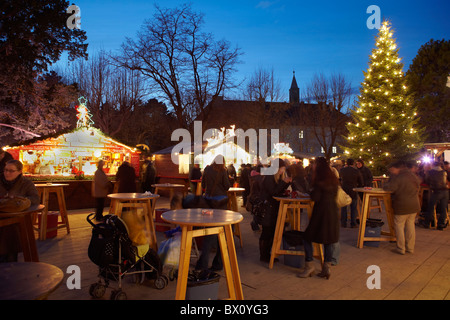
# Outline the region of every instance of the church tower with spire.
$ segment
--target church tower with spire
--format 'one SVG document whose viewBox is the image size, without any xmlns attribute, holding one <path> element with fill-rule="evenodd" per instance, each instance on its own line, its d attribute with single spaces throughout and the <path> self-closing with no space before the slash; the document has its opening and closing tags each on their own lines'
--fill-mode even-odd
<svg viewBox="0 0 450 320">
<path fill-rule="evenodd" d="M 297 104 L 300 102 L 300 98 L 299 89 L 296 80 L 295 75 L 295 71 L 293 71 L 293 77 L 290 89 L 289 90 L 289 103 L 292 104 Z"/>
</svg>

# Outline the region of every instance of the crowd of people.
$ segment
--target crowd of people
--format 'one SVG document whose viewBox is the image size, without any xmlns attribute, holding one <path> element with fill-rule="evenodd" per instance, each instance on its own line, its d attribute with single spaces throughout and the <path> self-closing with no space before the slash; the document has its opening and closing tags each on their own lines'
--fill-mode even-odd
<svg viewBox="0 0 450 320">
<path fill-rule="evenodd" d="M 305 253 L 305 267 L 303 272 L 298 274 L 299 277 L 309 277 L 315 272 L 312 262 L 312 242 L 324 245 L 324 263 L 321 271 L 318 275 L 326 278 L 330 278 L 330 266 L 337 263 L 339 256 L 339 237 L 340 227 L 347 228 L 349 219 L 351 229 L 359 227 L 358 210 L 357 212 L 358 197 L 363 197 L 352 189 L 360 187 L 372 187 L 373 181 L 372 173 L 362 160 L 346 159 L 344 167 L 334 168 L 324 157 L 319 157 L 304 169 L 301 162 L 290 164 L 281 159 L 276 159 L 279 169 L 273 176 L 261 175 L 261 166 L 242 165 L 239 171 L 240 187 L 245 188 L 243 195 L 244 207 L 253 214 L 252 229 L 255 231 L 262 230 L 259 240 L 260 260 L 269 263 L 279 206 L 279 202 L 274 197 L 284 195 L 287 189 L 309 194 L 314 202 L 313 213 L 306 229 L 303 234 L 303 242 Z M 418 167 L 415 163 L 396 161 L 387 167 L 391 178 L 383 185 L 384 189 L 392 192 L 392 205 L 394 213 L 394 226 L 397 238 L 395 252 L 401 254 L 414 253 L 416 216 L 423 211 L 422 217 L 418 220 L 418 225 L 427 228 L 434 222 L 434 213 L 436 209 L 438 231 L 448 226 L 447 209 L 450 183 L 449 166 L 447 162 Z M 336 201 L 338 185 L 353 199 L 349 207 L 338 208 Z M 422 210 L 419 198 L 420 185 L 429 186 L 429 199 Z"/>
<path fill-rule="evenodd" d="M 305 169 L 301 162 L 291 164 L 281 159 L 276 159 L 271 162 L 277 165 L 278 171 L 272 175 L 261 175 L 262 165 L 253 166 L 242 164 L 238 174 L 226 164 L 223 156 L 219 156 L 202 172 L 198 166 L 194 166 L 189 176 L 190 180 L 201 181 L 203 199 L 208 206 L 219 209 L 227 209 L 227 190 L 239 180 L 239 186 L 245 189 L 243 193 L 243 206 L 253 214 L 252 229 L 261 232 L 259 239 L 260 261 L 269 262 L 276 225 L 279 203 L 274 197 L 283 196 L 288 188 L 294 191 L 309 194 L 314 203 L 313 211 L 309 222 L 303 233 L 303 242 L 305 254 L 305 268 L 298 276 L 304 278 L 314 275 L 312 242 L 323 244 L 324 250 L 324 262 L 319 276 L 329 279 L 331 266 L 339 260 L 339 244 L 340 228 L 346 228 L 349 219 L 351 229 L 358 226 L 357 202 L 360 195 L 352 189 L 359 187 L 372 187 L 373 176 L 362 160 L 347 159 L 343 168 L 334 168 L 323 156 L 316 159 Z M 392 203 L 397 243 L 395 251 L 400 254 L 413 253 L 415 244 L 415 223 L 417 214 L 423 211 L 423 219 L 419 220 L 419 225 L 427 229 L 434 223 L 435 211 L 437 218 L 437 229 L 442 230 L 448 226 L 447 208 L 449 199 L 450 171 L 448 162 L 434 163 L 429 166 L 418 167 L 413 163 L 398 161 L 388 167 L 390 177 L 383 188 L 392 192 Z M 22 175 L 22 167 L 21 161 L 5 158 L 5 154 L 1 154 L 0 164 L 0 197 L 17 196 L 28 197 L 33 205 L 39 203 L 38 193 L 32 181 Z M 20 248 L 16 226 L 0 228 L 0 261 L 16 261 Z M 102 170 L 103 164 L 100 160 L 93 181 L 92 194 L 97 203 L 96 216 L 98 220 L 102 219 L 104 200 L 113 187 Z M 197 263 L 197 269 L 208 269 L 209 253 L 215 248 L 217 249 L 211 267 L 214 271 L 222 269 L 221 255 L 216 236 L 209 236 L 204 238 L 202 254 Z M 116 177 L 119 182 L 119 192 L 136 192 L 135 171 L 128 162 L 124 162 L 118 171 Z M 147 163 L 141 179 L 143 191 L 151 191 L 151 184 L 155 184 L 156 172 L 151 163 Z M 353 199 L 348 207 L 339 208 L 336 199 L 339 185 Z M 419 201 L 420 184 L 426 184 L 429 188 L 429 196 L 424 209 Z M 190 188 L 197 187 L 197 183 L 192 183 Z M 184 207 L 189 206 L 184 198 Z"/>
</svg>

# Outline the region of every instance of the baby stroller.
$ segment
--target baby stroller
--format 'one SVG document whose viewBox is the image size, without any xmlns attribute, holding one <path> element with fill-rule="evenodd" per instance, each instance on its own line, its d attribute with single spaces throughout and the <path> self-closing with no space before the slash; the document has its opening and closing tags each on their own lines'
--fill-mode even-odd
<svg viewBox="0 0 450 320">
<path fill-rule="evenodd" d="M 164 289 L 168 283 L 168 277 L 162 274 L 162 264 L 160 259 L 156 252 L 147 245 L 134 246 L 128 235 L 128 229 L 124 221 L 115 215 L 106 215 L 101 223 L 96 224 L 92 222 L 94 213 L 87 216 L 87 221 L 93 226 L 92 235 L 88 250 L 88 255 L 91 261 L 99 266 L 99 281 L 91 285 L 89 291 L 90 295 L 95 298 L 101 298 L 105 293 L 110 280 L 118 281 L 118 289 L 112 291 L 111 296 L 111 300 L 126 300 L 127 296 L 122 290 L 122 278 L 126 275 L 134 275 L 136 283 L 142 283 L 145 279 L 154 280 L 154 286 L 158 289 Z"/>
</svg>

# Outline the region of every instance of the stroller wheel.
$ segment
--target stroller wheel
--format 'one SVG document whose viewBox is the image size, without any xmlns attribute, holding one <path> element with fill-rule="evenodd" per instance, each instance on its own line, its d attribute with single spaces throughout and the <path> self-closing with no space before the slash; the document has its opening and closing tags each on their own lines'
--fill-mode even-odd
<svg viewBox="0 0 450 320">
<path fill-rule="evenodd" d="M 154 280 L 154 285 L 156 289 L 161 290 L 165 288 L 168 282 L 168 281 L 167 277 L 161 275 Z"/>
<path fill-rule="evenodd" d="M 127 300 L 127 296 L 126 293 L 120 290 L 113 290 L 111 294 L 110 300 Z"/>
<path fill-rule="evenodd" d="M 99 283 L 94 283 L 93 285 L 92 283 L 89 289 L 89 292 L 91 296 L 98 299 L 103 297 L 106 291 L 106 287 L 103 284 Z"/>
</svg>

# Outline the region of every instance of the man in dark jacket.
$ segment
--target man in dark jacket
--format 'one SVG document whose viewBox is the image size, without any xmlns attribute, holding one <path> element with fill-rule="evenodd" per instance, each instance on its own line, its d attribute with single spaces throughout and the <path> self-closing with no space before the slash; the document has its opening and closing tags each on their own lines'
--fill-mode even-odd
<svg viewBox="0 0 450 320">
<path fill-rule="evenodd" d="M 351 219 L 350 223 L 352 228 L 356 228 L 357 226 L 356 220 L 357 212 L 357 193 L 352 189 L 363 186 L 363 180 L 361 175 L 359 171 L 354 166 L 354 159 L 347 159 L 346 166 L 341 169 L 339 173 L 342 187 L 345 192 L 352 198 L 352 202 L 350 206 L 351 214 Z M 347 206 L 341 208 L 341 227 L 347 227 Z"/>
<path fill-rule="evenodd" d="M 242 163 L 241 168 L 239 184 L 240 187 L 245 189 L 246 190 L 242 193 L 243 199 L 243 206 L 245 207 L 247 203 L 247 199 L 250 193 L 250 170 L 249 165 L 243 164 Z"/>
<path fill-rule="evenodd" d="M 146 166 L 145 166 L 143 174 L 141 187 L 143 192 L 150 191 L 150 192 L 154 192 L 155 188 L 151 186 L 156 183 L 156 169 L 152 161 L 148 161 Z"/>
<path fill-rule="evenodd" d="M 434 210 L 436 206 L 436 212 L 439 216 L 437 224 L 437 230 L 443 230 L 447 225 L 447 208 L 449 199 L 449 195 L 447 187 L 447 173 L 441 166 L 439 162 L 435 162 L 431 170 L 426 174 L 425 181 L 430 187 L 430 191 L 431 191 L 428 205 L 427 216 L 424 223 L 424 227 L 428 228 L 431 222 L 434 218 Z"/>
<path fill-rule="evenodd" d="M 356 167 L 357 165 L 358 170 L 361 174 L 363 182 L 363 186 L 366 187 L 372 187 L 373 176 L 369 168 L 368 168 L 364 165 L 364 161 L 362 159 L 358 159 L 356 162 Z"/>
</svg>

